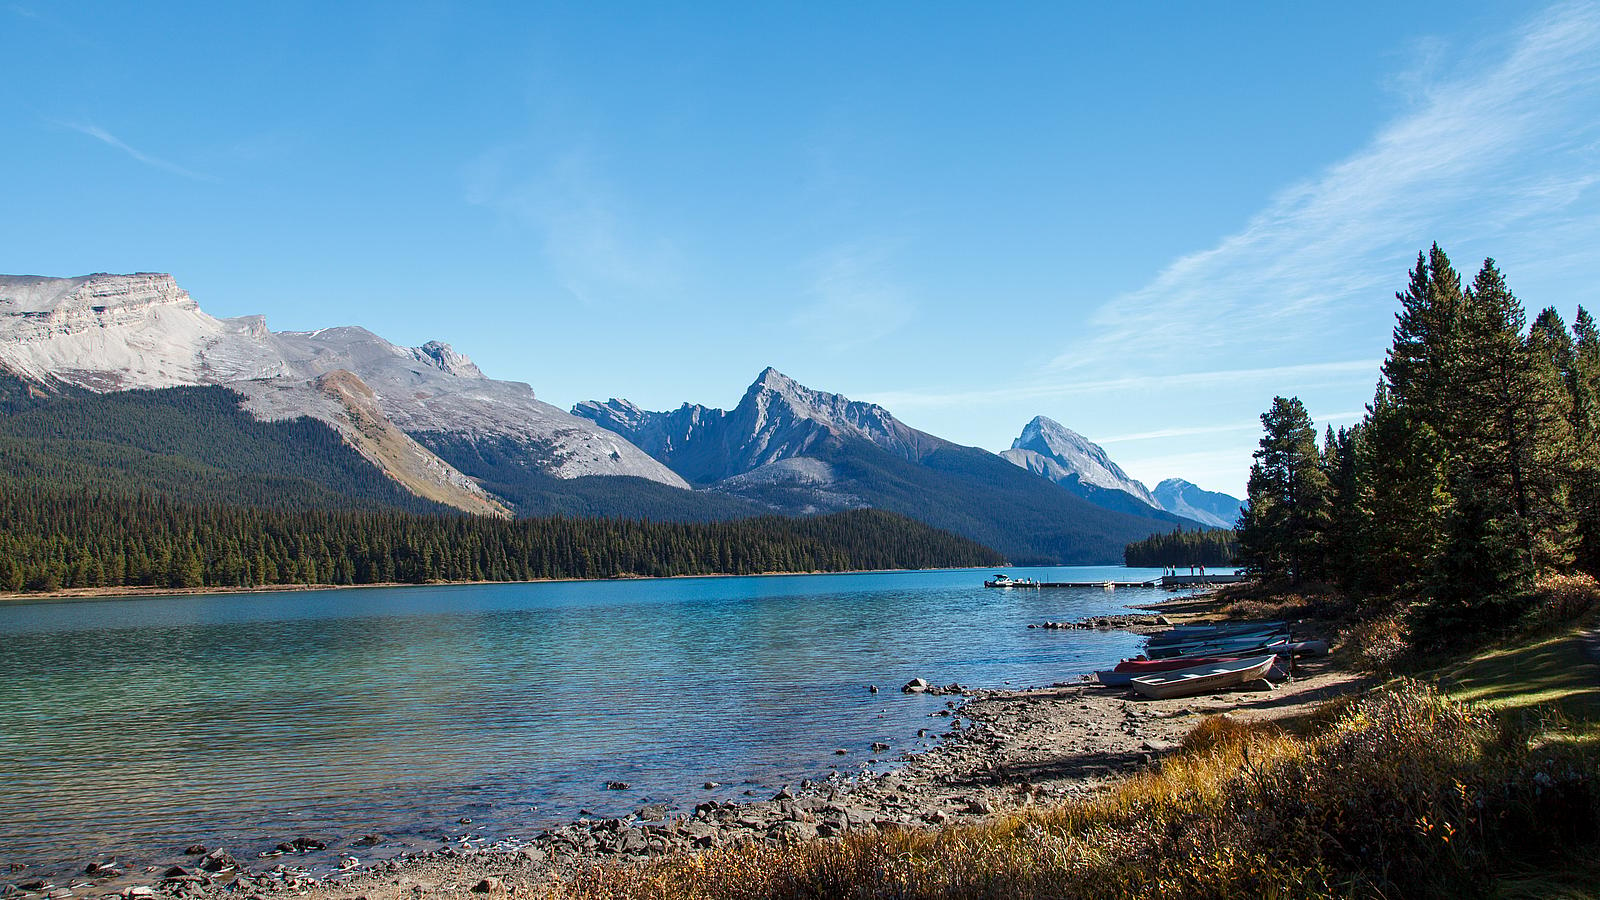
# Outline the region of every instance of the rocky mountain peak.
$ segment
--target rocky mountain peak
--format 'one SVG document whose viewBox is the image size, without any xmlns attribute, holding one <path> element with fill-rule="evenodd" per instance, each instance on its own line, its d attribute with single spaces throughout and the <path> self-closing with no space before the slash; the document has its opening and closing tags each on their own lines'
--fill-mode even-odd
<svg viewBox="0 0 1600 900">
<path fill-rule="evenodd" d="M 864 433 L 871 431 L 883 432 L 898 424 L 887 410 L 875 404 L 851 400 L 843 395 L 812 389 L 769 366 L 757 377 L 748 390 L 742 406 L 753 398 L 764 409 L 771 408 L 774 400 L 779 400 L 793 414 L 802 418 L 815 420 L 825 426 Z"/>
<path fill-rule="evenodd" d="M 1181 478 L 1169 478 L 1160 482 L 1153 493 L 1164 509 L 1211 526 L 1226 528 L 1235 527 L 1245 502 L 1224 493 L 1207 491 Z"/>
<path fill-rule="evenodd" d="M 760 388 L 775 391 L 782 393 L 789 392 L 801 387 L 798 382 L 780 372 L 774 367 L 768 365 L 757 377 L 751 388 Z"/>
<path fill-rule="evenodd" d="M 1144 485 L 1126 474 L 1109 456 L 1103 448 L 1076 432 L 1045 416 L 1036 416 L 1024 428 L 1009 450 L 1001 455 L 1014 463 L 1060 483 L 1073 482 L 1126 493 L 1148 506 L 1160 508 L 1155 498 Z"/>
<path fill-rule="evenodd" d="M 770 438 L 784 431 L 790 439 L 779 452 L 792 455 L 795 447 L 808 447 L 826 436 L 863 438 L 909 459 L 916 459 L 939 444 L 939 440 L 902 424 L 884 408 L 875 404 L 851 400 L 843 395 L 811 389 L 769 366 L 756 379 L 737 408 L 728 415 L 740 424 L 740 431 L 750 434 L 763 446 L 771 445 Z M 794 426 L 803 422 L 812 430 L 797 444 Z"/>
<path fill-rule="evenodd" d="M 673 417 L 672 413 L 648 411 L 626 399 L 612 398 L 605 402 L 583 401 L 576 404 L 571 410 L 572 414 L 592 421 L 611 431 L 624 436 L 640 446 L 639 439 L 660 430 L 661 424 Z M 688 410 L 689 406 L 685 404 L 681 409 Z"/>
<path fill-rule="evenodd" d="M 1024 428 L 1012 445 L 1012 449 L 1031 449 L 1041 453 L 1054 454 L 1083 453 L 1109 462 L 1109 458 L 1102 448 L 1078 433 L 1045 416 L 1036 416 Z"/>
<path fill-rule="evenodd" d="M 814 455 L 843 440 L 867 440 L 908 460 L 918 460 L 945 444 L 939 439 L 907 427 L 878 405 L 853 401 L 842 395 L 813 390 L 769 366 L 758 375 L 735 408 L 727 411 L 687 403 L 672 412 L 649 412 L 623 400 L 589 401 L 577 404 L 571 411 L 621 435 L 695 484 L 710 484 L 785 460 Z"/>
<path fill-rule="evenodd" d="M 430 361 L 440 369 L 450 374 L 464 377 L 481 379 L 486 377 L 466 355 L 455 352 L 450 345 L 435 340 L 427 342 L 418 349 L 422 360 L 426 362 Z"/>
</svg>

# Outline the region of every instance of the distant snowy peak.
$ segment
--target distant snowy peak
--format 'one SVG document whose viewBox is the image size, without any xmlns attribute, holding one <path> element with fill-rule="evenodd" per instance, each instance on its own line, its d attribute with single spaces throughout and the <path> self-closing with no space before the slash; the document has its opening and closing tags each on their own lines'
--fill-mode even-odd
<svg viewBox="0 0 1600 900">
<path fill-rule="evenodd" d="M 1244 501 L 1223 493 L 1206 491 L 1183 479 L 1170 478 L 1160 482 L 1153 493 L 1164 509 L 1177 514 L 1215 527 L 1230 528 L 1236 526 Z"/>
<path fill-rule="evenodd" d="M 1010 450 L 1000 454 L 1014 463 L 1060 483 L 1071 480 L 1101 488 L 1121 491 L 1152 507 L 1160 508 L 1160 504 L 1143 484 L 1127 475 L 1100 446 L 1068 428 L 1044 416 L 1037 416 L 1026 425 Z"/>
</svg>

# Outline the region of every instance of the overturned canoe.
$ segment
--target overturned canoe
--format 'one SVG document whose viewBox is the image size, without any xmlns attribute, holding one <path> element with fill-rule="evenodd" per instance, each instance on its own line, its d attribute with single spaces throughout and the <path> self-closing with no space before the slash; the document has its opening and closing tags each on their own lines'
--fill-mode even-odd
<svg viewBox="0 0 1600 900">
<path fill-rule="evenodd" d="M 1249 636 L 1234 639 L 1203 643 L 1146 647 L 1145 655 L 1153 659 L 1164 659 L 1176 657 L 1227 657 L 1236 658 L 1258 655 L 1265 652 L 1284 652 L 1290 643 L 1288 634 Z"/>
<path fill-rule="evenodd" d="M 1272 668 L 1277 658 L 1275 654 L 1271 654 L 1224 662 L 1213 663 L 1175 671 L 1138 676 L 1131 679 L 1130 688 L 1151 699 L 1166 699 L 1224 690 L 1264 678 Z"/>
<path fill-rule="evenodd" d="M 1168 647 L 1175 644 L 1204 644 L 1211 641 L 1236 641 L 1242 637 L 1253 637 L 1262 634 L 1288 634 L 1291 626 L 1277 625 L 1264 628 L 1237 628 L 1226 631 L 1197 631 L 1193 633 L 1175 634 L 1167 633 L 1153 634 L 1145 640 L 1153 647 Z"/>
<path fill-rule="evenodd" d="M 1242 633 L 1281 631 L 1289 628 L 1287 621 L 1273 621 L 1236 622 L 1201 625 L 1181 625 L 1153 634 L 1150 639 L 1159 642 L 1181 642 L 1205 637 L 1234 635 Z"/>
</svg>

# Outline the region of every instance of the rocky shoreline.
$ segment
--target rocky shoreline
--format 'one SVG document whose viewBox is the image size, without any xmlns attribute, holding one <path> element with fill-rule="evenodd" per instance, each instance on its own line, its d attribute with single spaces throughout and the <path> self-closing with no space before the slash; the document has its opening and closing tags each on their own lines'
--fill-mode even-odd
<svg viewBox="0 0 1600 900">
<path fill-rule="evenodd" d="M 1134 699 L 1125 691 L 1082 682 L 1028 690 L 968 690 L 911 683 L 901 689 L 961 694 L 932 715 L 949 723 L 937 747 L 903 756 L 899 767 L 887 773 L 842 774 L 786 787 L 767 800 L 702 803 L 690 810 L 652 803 L 623 818 L 583 819 L 549 830 L 524 843 L 475 848 L 469 843 L 377 861 L 343 855 L 335 872 L 317 874 L 295 862 L 301 852 L 321 849 L 318 842 L 285 844 L 276 858 L 237 860 L 225 851 L 191 846 L 192 864 L 139 873 L 123 872 L 113 863 L 95 863 L 81 878 L 55 883 L 24 879 L 0 893 L 53 900 L 81 897 L 127 898 L 296 895 L 323 898 L 458 896 L 530 892 L 593 864 L 629 864 L 671 853 L 693 852 L 741 842 L 787 843 L 882 828 L 931 828 L 967 823 L 1098 791 L 1172 752 L 1203 715 L 1225 712 L 1247 719 L 1288 715 L 1361 685 L 1334 657 L 1303 664 L 1293 680 L 1271 689 L 1160 701 Z"/>
</svg>

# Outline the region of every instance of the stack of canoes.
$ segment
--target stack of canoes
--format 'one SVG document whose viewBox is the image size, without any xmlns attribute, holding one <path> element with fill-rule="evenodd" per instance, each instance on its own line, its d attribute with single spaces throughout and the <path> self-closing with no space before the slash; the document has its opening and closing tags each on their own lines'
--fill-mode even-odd
<svg viewBox="0 0 1600 900">
<path fill-rule="evenodd" d="M 1144 658 L 1122 661 L 1114 669 L 1095 673 L 1102 685 L 1127 686 L 1146 696 L 1157 698 L 1178 697 L 1221 690 L 1263 678 L 1281 680 L 1291 674 L 1294 656 L 1322 655 L 1328 651 L 1323 641 L 1293 641 L 1286 622 L 1267 622 L 1180 626 L 1149 638 Z"/>
</svg>

